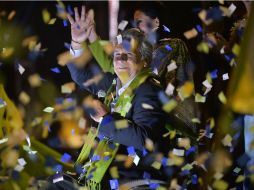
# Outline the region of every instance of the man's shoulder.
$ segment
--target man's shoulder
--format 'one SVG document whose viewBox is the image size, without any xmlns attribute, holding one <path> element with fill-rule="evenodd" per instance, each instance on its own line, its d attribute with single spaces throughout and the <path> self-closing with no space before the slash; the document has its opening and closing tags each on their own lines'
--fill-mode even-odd
<svg viewBox="0 0 254 190">
<path fill-rule="evenodd" d="M 152 76 L 148 78 L 147 79 L 147 80 L 142 83 L 136 90 L 136 93 L 141 94 L 156 94 L 160 91 L 163 90 L 161 83 L 157 77 L 156 76 Z"/>
</svg>

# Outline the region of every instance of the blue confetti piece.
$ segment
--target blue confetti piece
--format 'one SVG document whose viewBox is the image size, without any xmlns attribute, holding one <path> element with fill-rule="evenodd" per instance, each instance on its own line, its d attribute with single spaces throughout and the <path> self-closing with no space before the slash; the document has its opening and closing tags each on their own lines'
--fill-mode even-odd
<svg viewBox="0 0 254 190">
<path fill-rule="evenodd" d="M 67 6 L 67 11 L 70 15 L 74 15 L 74 11 L 73 13 L 72 9 L 70 5 Z"/>
<path fill-rule="evenodd" d="M 218 70 L 216 69 L 214 70 L 209 74 L 211 74 L 211 78 L 214 79 L 216 79 L 218 77 L 217 74 Z"/>
<path fill-rule="evenodd" d="M 56 73 L 60 73 L 60 71 L 58 67 L 54 67 L 56 68 L 51 68 L 51 71 Z"/>
<path fill-rule="evenodd" d="M 146 156 L 148 153 L 144 147 L 143 150 L 143 156 Z"/>
<path fill-rule="evenodd" d="M 1 106 L 5 105 L 5 101 L 4 100 L 0 98 L 0 105 L 3 105 Z"/>
<path fill-rule="evenodd" d="M 91 161 L 99 161 L 100 160 L 100 156 L 98 155 L 94 155 L 91 159 Z"/>
<path fill-rule="evenodd" d="M 110 186 L 112 190 L 117 189 L 119 186 L 118 180 L 114 179 L 115 180 L 110 180 Z"/>
<path fill-rule="evenodd" d="M 151 178 L 151 174 L 147 173 L 149 172 L 144 172 L 143 175 L 143 179 L 150 179 Z"/>
<path fill-rule="evenodd" d="M 62 104 L 64 102 L 64 98 L 56 98 L 55 101 L 56 104 Z"/>
<path fill-rule="evenodd" d="M 65 28 L 66 26 L 67 28 L 68 24 L 67 20 L 63 20 L 63 24 Z"/>
<path fill-rule="evenodd" d="M 161 161 L 161 163 L 164 167 L 167 166 L 167 161 L 169 160 L 165 157 L 163 157 Z"/>
<path fill-rule="evenodd" d="M 191 178 L 192 184 L 196 185 L 197 183 L 198 185 L 198 177 L 195 173 L 194 176 L 193 174 Z"/>
<path fill-rule="evenodd" d="M 72 135 L 74 135 L 75 131 L 75 129 L 72 129 L 72 133 L 71 131 Z"/>
<path fill-rule="evenodd" d="M 62 172 L 63 166 L 58 164 L 56 165 L 52 168 L 54 170 L 52 171 L 58 172 Z"/>
<path fill-rule="evenodd" d="M 172 51 L 172 47 L 169 45 L 165 45 L 165 47 L 168 51 Z"/>
<path fill-rule="evenodd" d="M 186 151 L 186 156 L 187 156 L 192 153 L 196 151 L 196 148 L 197 147 L 193 146 Z"/>
<path fill-rule="evenodd" d="M 136 155 L 136 154 L 135 150 L 133 146 L 131 146 L 127 148 L 128 154 L 129 155 Z"/>
<path fill-rule="evenodd" d="M 159 188 L 160 185 L 157 183 L 152 183 L 148 186 L 150 187 L 148 188 L 155 189 Z"/>
<path fill-rule="evenodd" d="M 105 161 L 109 160 L 110 158 L 110 156 L 106 156 L 102 159 Z"/>
<path fill-rule="evenodd" d="M 202 28 L 199 24 L 197 25 L 196 26 L 197 31 L 201 33 L 203 30 Z"/>
<path fill-rule="evenodd" d="M 21 177 L 18 171 L 14 170 L 13 170 L 11 174 L 13 180 L 14 179 L 15 180 L 19 180 Z"/>
<path fill-rule="evenodd" d="M 62 163 L 63 162 L 67 162 L 71 161 L 71 155 L 67 154 L 69 153 L 64 153 L 61 158 Z"/>
<path fill-rule="evenodd" d="M 169 32 L 170 34 L 170 30 L 167 26 L 163 25 L 163 28 L 165 32 Z"/>
<path fill-rule="evenodd" d="M 180 176 L 185 176 L 190 174 L 190 171 L 188 170 L 183 170 L 180 174 Z"/>
<path fill-rule="evenodd" d="M 158 94 L 160 102 L 163 104 L 167 104 L 165 103 L 169 102 L 169 98 L 167 96 L 164 91 L 160 91 Z"/>
<path fill-rule="evenodd" d="M 76 164 L 74 170 L 75 168 L 75 172 L 79 174 L 83 173 L 84 171 L 82 167 L 82 165 L 78 164 Z"/>
</svg>

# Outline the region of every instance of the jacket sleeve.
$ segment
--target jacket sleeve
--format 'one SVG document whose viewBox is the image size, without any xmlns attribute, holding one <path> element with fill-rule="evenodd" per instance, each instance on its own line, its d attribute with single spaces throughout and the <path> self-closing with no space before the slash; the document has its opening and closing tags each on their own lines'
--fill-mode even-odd
<svg viewBox="0 0 254 190">
<path fill-rule="evenodd" d="M 150 90 L 146 88 L 141 88 L 137 93 L 136 91 L 136 96 L 133 101 L 133 105 L 129 114 L 131 114 L 131 119 L 127 119 L 121 116 L 117 113 L 107 114 L 103 119 L 100 125 L 99 133 L 115 142 L 119 143 L 126 146 L 133 146 L 134 148 L 142 151 L 145 146 L 145 142 L 146 138 L 156 141 L 158 141 L 158 138 L 162 138 L 161 133 L 163 132 L 162 127 L 164 128 L 165 124 L 165 118 L 166 118 L 165 114 L 161 109 L 160 103 L 157 97 L 157 91 L 150 88 Z M 127 126 L 124 128 L 118 128 L 116 123 L 120 121 L 128 120 Z M 145 109 L 144 104 L 150 105 L 153 109 Z"/>
<path fill-rule="evenodd" d="M 97 40 L 89 45 L 89 47 L 94 57 L 104 72 L 107 72 L 114 73 L 113 62 L 113 61 L 105 52 L 99 42 L 99 39 L 97 39 Z"/>
<path fill-rule="evenodd" d="M 75 65 L 76 64 L 71 63 L 67 64 L 67 66 L 70 72 L 71 76 L 71 77 L 76 84 L 78 85 L 81 90 L 87 90 L 92 93 L 92 94 L 97 95 L 98 91 L 101 90 L 107 91 L 111 85 L 115 77 L 112 73 L 108 73 L 94 72 L 95 69 L 96 71 L 96 64 L 90 64 L 85 67 L 80 68 Z M 84 83 L 93 80 L 97 77 L 99 77 L 100 75 L 100 78 L 96 84 L 96 82 L 92 82 L 91 84 L 86 86 Z"/>
</svg>

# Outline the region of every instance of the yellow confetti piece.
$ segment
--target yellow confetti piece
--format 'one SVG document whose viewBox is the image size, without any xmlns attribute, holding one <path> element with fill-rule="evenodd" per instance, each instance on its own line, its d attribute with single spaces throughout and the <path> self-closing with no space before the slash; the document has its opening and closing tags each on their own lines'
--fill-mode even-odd
<svg viewBox="0 0 254 190">
<path fill-rule="evenodd" d="M 215 182 L 214 180 L 213 186 L 215 189 L 220 190 L 226 190 L 228 187 L 228 183 L 222 180 L 216 180 Z"/>
<path fill-rule="evenodd" d="M 187 40 L 188 38 L 188 40 L 197 36 L 198 34 L 197 30 L 194 28 L 192 28 L 192 29 L 185 32 L 184 31 L 184 36 L 185 36 Z"/>
<path fill-rule="evenodd" d="M 31 86 L 32 87 L 37 87 L 41 85 L 41 83 L 40 76 L 37 74 L 32 74 L 34 75 L 30 75 L 28 78 L 29 83 Z"/>
<path fill-rule="evenodd" d="M 202 42 L 198 44 L 197 47 L 197 51 L 207 54 L 209 53 L 209 47 L 208 43 L 204 42 Z"/>
<path fill-rule="evenodd" d="M 4 59 L 7 58 L 9 58 L 14 52 L 14 48 L 10 47 L 6 47 L 5 49 L 4 47 L 0 53 L 0 57 Z"/>
<path fill-rule="evenodd" d="M 216 172 L 213 177 L 217 180 L 220 180 L 224 175 L 220 172 Z"/>
<path fill-rule="evenodd" d="M 156 169 L 159 170 L 161 167 L 161 163 L 157 161 L 153 162 L 151 166 Z"/>
<path fill-rule="evenodd" d="M 71 82 L 69 83 L 65 83 L 65 84 L 61 86 L 61 93 L 68 93 L 66 94 L 71 93 L 75 90 L 75 83 Z"/>
<path fill-rule="evenodd" d="M 204 103 L 206 102 L 206 97 L 201 95 L 198 93 L 196 93 L 195 98 L 195 102 Z"/>
<path fill-rule="evenodd" d="M 182 172 L 184 170 L 189 170 L 193 169 L 193 168 L 192 164 L 187 164 L 181 168 Z"/>
<path fill-rule="evenodd" d="M 50 20 L 48 24 L 50 25 L 53 25 L 55 23 L 56 19 L 57 18 L 53 18 L 51 19 Z"/>
<path fill-rule="evenodd" d="M 25 105 L 29 104 L 30 100 L 30 96 L 25 92 L 23 90 L 19 95 L 19 100 Z"/>
<path fill-rule="evenodd" d="M 188 138 L 178 138 L 178 146 L 180 147 L 184 147 L 186 150 L 190 148 L 190 139 Z"/>
<path fill-rule="evenodd" d="M 221 91 L 218 95 L 219 100 L 224 104 L 226 104 L 227 100 L 223 92 Z"/>
<path fill-rule="evenodd" d="M 16 11 L 14 10 L 10 12 L 8 16 L 8 20 L 12 20 L 16 14 Z"/>
<path fill-rule="evenodd" d="M 193 93 L 194 89 L 194 84 L 192 82 L 186 81 L 188 82 L 185 82 L 183 86 L 180 87 L 178 91 L 179 96 L 183 101 L 186 97 L 187 98 Z"/>
<path fill-rule="evenodd" d="M 194 123 L 199 123 L 200 125 L 201 121 L 198 119 L 200 118 L 192 118 L 191 122 L 192 121 Z"/>
<path fill-rule="evenodd" d="M 128 120 L 124 119 L 120 120 L 115 121 L 115 127 L 118 129 L 128 128 L 129 124 L 128 126 Z"/>
<path fill-rule="evenodd" d="M 199 12 L 198 15 L 200 19 L 201 19 L 204 24 L 209 25 L 214 21 L 211 19 L 206 19 L 207 17 L 207 11 L 205 10 L 203 10 Z"/>
<path fill-rule="evenodd" d="M 177 105 L 177 101 L 176 101 L 172 99 L 172 101 L 171 99 L 168 103 L 164 104 L 162 109 L 166 112 L 168 113 L 172 111 Z"/>
<path fill-rule="evenodd" d="M 50 20 L 50 14 L 47 9 L 43 9 L 42 12 L 42 17 L 45 24 L 47 24 Z"/>
<path fill-rule="evenodd" d="M 109 172 L 110 172 L 111 177 L 117 179 L 119 178 L 118 169 L 116 166 L 112 166 L 114 167 L 111 167 Z"/>
<path fill-rule="evenodd" d="M 152 151 L 154 150 L 154 144 L 152 140 L 148 138 L 146 138 L 145 142 L 145 146 L 147 150 Z"/>
<path fill-rule="evenodd" d="M 238 183 L 243 182 L 245 178 L 243 175 L 239 175 L 236 180 L 235 182 Z"/>
<path fill-rule="evenodd" d="M 222 140 L 222 144 L 225 146 L 232 146 L 232 144 L 231 141 L 232 143 L 232 138 L 228 133 Z"/>
<path fill-rule="evenodd" d="M 169 132 L 170 134 L 170 139 L 174 139 L 176 135 L 176 130 L 171 131 Z"/>
<path fill-rule="evenodd" d="M 232 47 L 232 51 L 237 57 L 239 55 L 240 51 L 240 46 L 238 44 L 234 44 L 233 49 Z"/>
<path fill-rule="evenodd" d="M 214 118 L 211 118 L 210 121 L 210 126 L 211 130 L 215 125 L 215 121 Z"/>
</svg>

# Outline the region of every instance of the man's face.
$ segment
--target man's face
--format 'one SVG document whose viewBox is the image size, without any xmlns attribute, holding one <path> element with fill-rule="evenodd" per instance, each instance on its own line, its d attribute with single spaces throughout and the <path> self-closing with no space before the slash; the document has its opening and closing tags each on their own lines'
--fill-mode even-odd
<svg viewBox="0 0 254 190">
<path fill-rule="evenodd" d="M 120 79 L 120 80 L 124 78 L 125 81 L 127 81 L 135 77 L 136 74 L 144 67 L 144 63 L 138 63 L 137 57 L 135 53 L 130 50 L 130 51 L 127 50 L 122 47 L 122 45 L 117 45 L 114 52 L 114 59 L 113 64 L 114 62 L 114 68 L 115 72 Z"/>
<path fill-rule="evenodd" d="M 146 15 L 142 11 L 138 10 L 136 12 L 135 10 L 134 16 L 134 20 L 137 25 L 136 27 L 138 28 L 146 34 L 150 33 L 152 31 L 156 28 L 159 27 L 159 19 L 157 18 L 153 19 Z"/>
</svg>

